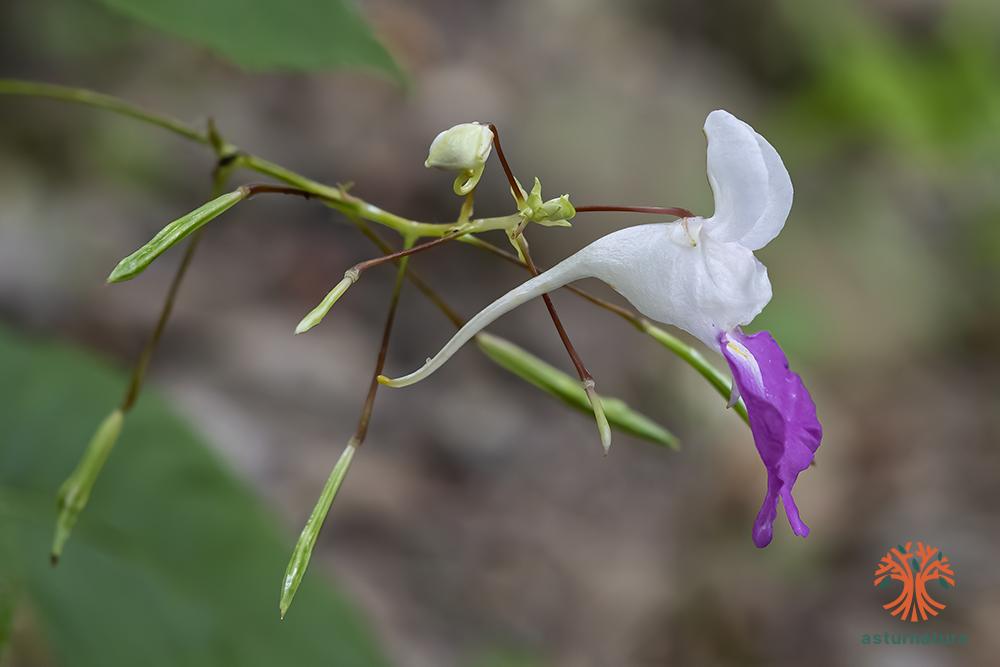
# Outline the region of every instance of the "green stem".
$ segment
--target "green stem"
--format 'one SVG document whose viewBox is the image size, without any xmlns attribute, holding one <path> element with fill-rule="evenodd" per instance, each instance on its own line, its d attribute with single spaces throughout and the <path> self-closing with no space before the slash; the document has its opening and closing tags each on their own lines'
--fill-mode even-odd
<svg viewBox="0 0 1000 667">
<path fill-rule="evenodd" d="M 160 127 L 193 141 L 207 145 L 211 143 L 207 132 L 202 132 L 187 124 L 170 116 L 149 111 L 115 97 L 84 89 L 22 80 L 0 79 L 0 94 L 18 95 L 51 99 L 79 104 L 109 111 L 130 117 L 137 120 Z"/>
<path fill-rule="evenodd" d="M 344 189 L 329 186 L 308 178 L 279 165 L 248 153 L 240 153 L 235 160 L 238 165 L 302 189 L 313 194 L 335 209 L 387 227 L 404 236 L 410 236 L 418 238 L 444 236 L 454 229 L 454 223 L 428 223 L 411 220 L 380 208 L 348 193 Z"/>
<path fill-rule="evenodd" d="M 112 96 L 74 87 L 11 79 L 0 79 L 0 94 L 52 99 L 101 109 L 129 117 L 167 130 L 189 140 L 215 148 L 218 153 L 233 156 L 231 165 L 241 166 L 311 192 L 339 210 L 388 227 L 404 236 L 429 237 L 440 237 L 452 230 L 455 225 L 448 223 L 439 224 L 419 222 L 391 213 L 351 195 L 340 189 L 323 184 L 259 157 L 245 152 L 231 144 L 214 146 L 210 132 L 198 130 L 191 125 L 167 115 L 152 112 Z"/>
</svg>

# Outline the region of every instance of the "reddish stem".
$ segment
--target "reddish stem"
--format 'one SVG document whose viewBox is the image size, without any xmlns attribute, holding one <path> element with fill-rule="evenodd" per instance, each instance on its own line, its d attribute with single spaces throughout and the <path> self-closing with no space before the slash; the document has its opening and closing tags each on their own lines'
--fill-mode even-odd
<svg viewBox="0 0 1000 667">
<path fill-rule="evenodd" d="M 656 207 L 634 206 L 600 205 L 595 205 L 591 206 L 575 206 L 576 212 L 624 212 L 659 215 L 668 215 L 680 218 L 690 218 L 695 216 L 692 212 L 686 209 L 678 207 Z"/>
<path fill-rule="evenodd" d="M 502 148 L 500 141 L 499 132 L 495 124 L 491 123 L 488 126 L 493 134 L 493 143 L 509 184 L 512 193 L 519 207 L 523 201 L 521 190 L 513 174 Z"/>
</svg>

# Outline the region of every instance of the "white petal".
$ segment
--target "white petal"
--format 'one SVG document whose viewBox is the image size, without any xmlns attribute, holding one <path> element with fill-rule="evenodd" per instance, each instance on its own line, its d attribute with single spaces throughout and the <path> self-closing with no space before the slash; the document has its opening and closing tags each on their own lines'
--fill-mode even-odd
<svg viewBox="0 0 1000 667">
<path fill-rule="evenodd" d="M 779 233 L 791 208 L 793 192 L 789 175 L 775 149 L 747 124 L 725 111 L 718 110 L 710 113 L 704 127 L 708 142 L 708 177 L 715 196 L 715 212 L 707 224 L 711 235 L 718 240 L 739 242 L 752 250 L 762 247 Z"/>
<path fill-rule="evenodd" d="M 759 145 L 768 173 L 768 196 L 765 210 L 751 228 L 738 242 L 751 250 L 756 250 L 762 248 L 779 234 L 785 223 L 792 206 L 793 196 L 793 187 L 788 173 L 778 153 L 765 138 L 756 133 L 756 139 Z"/>
<path fill-rule="evenodd" d="M 608 235 L 580 252 L 590 254 L 590 275 L 606 282 L 627 299 L 642 313 L 652 319 L 679 327 L 697 337 L 712 349 L 717 347 L 716 339 L 719 333 L 750 322 L 771 299 L 771 288 L 766 269 L 748 249 L 737 243 L 725 243 L 700 232 L 700 225 L 709 223 L 695 217 L 684 222 L 665 223 L 627 228 Z"/>
<path fill-rule="evenodd" d="M 439 133 L 431 143 L 425 166 L 453 171 L 472 170 L 480 168 L 485 162 L 491 152 L 493 136 L 489 126 L 476 122 L 459 124 Z"/>
</svg>

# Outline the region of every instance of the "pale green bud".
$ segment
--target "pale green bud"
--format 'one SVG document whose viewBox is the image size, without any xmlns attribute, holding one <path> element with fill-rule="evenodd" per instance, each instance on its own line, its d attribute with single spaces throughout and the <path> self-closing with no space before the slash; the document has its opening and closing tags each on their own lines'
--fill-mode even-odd
<svg viewBox="0 0 1000 667">
<path fill-rule="evenodd" d="M 457 195 L 466 195 L 475 188 L 482 174 L 487 159 L 492 149 L 493 133 L 487 125 L 474 122 L 460 124 L 438 134 L 431 144 L 425 166 L 459 172 L 454 183 L 454 190 Z"/>
<path fill-rule="evenodd" d="M 521 214 L 528 220 L 544 226 L 570 226 L 569 220 L 573 218 L 576 212 L 574 207 L 570 202 L 568 194 L 544 202 L 541 193 L 541 185 L 539 179 L 535 178 L 534 184 L 525 201 Z"/>
</svg>

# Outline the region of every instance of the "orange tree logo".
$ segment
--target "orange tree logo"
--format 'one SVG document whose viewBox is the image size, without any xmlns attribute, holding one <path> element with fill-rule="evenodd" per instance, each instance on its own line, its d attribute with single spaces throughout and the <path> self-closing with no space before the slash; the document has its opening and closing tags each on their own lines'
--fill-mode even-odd
<svg viewBox="0 0 1000 667">
<path fill-rule="evenodd" d="M 891 549 L 882 558 L 875 570 L 873 584 L 878 587 L 889 586 L 893 580 L 902 582 L 902 590 L 897 598 L 882 607 L 901 620 L 910 622 L 925 621 L 936 615 L 947 606 L 936 600 L 928 593 L 927 586 L 929 582 L 936 581 L 944 588 L 955 586 L 954 572 L 948 560 L 939 549 L 917 542 L 914 550 L 912 541 Z"/>
</svg>

